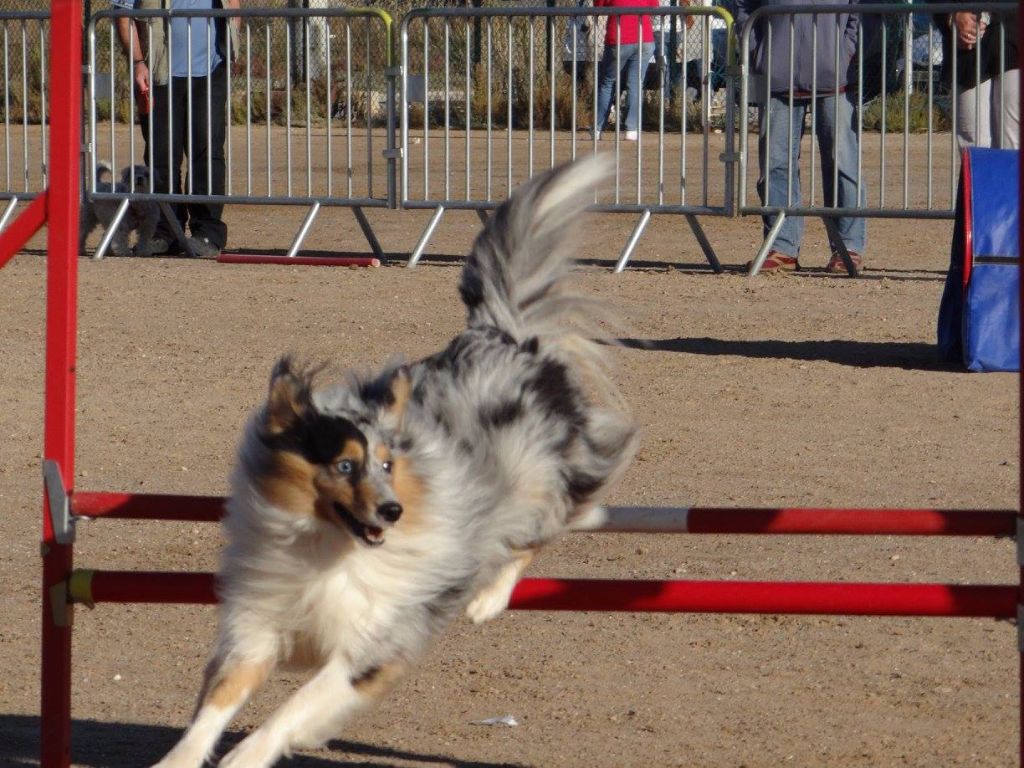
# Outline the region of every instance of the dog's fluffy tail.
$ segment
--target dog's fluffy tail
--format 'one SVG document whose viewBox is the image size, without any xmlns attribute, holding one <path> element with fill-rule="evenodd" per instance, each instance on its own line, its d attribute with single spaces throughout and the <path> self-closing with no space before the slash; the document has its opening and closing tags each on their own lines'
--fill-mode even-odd
<svg viewBox="0 0 1024 768">
<path fill-rule="evenodd" d="M 592 201 L 595 188 L 606 176 L 607 164 L 602 158 L 588 158 L 541 174 L 517 189 L 507 201 L 497 209 L 477 238 L 462 273 L 459 291 L 468 311 L 468 327 L 475 328 L 494 326 L 506 332 L 520 342 L 534 336 L 559 336 L 566 331 L 566 321 L 577 322 L 591 314 L 590 302 L 569 289 L 564 282 L 572 262 L 568 240 L 587 204 Z"/>
<path fill-rule="evenodd" d="M 604 372 L 605 350 L 592 340 L 603 335 L 597 321 L 613 320 L 606 307 L 579 293 L 568 278 L 572 263 L 571 235 L 577 228 L 586 206 L 593 201 L 596 188 L 609 176 L 609 161 L 603 157 L 590 157 L 542 173 L 520 187 L 493 214 L 477 238 L 463 270 L 459 290 L 468 312 L 468 328 L 496 327 L 520 342 L 536 337 L 550 350 L 555 348 L 590 372 L 591 383 L 615 400 L 620 399 Z"/>
<path fill-rule="evenodd" d="M 565 361 L 590 401 L 585 438 L 572 460 L 574 476 L 590 480 L 586 490 L 573 495 L 577 505 L 569 522 L 583 525 L 590 508 L 597 504 L 625 470 L 637 448 L 637 429 L 608 370 L 608 345 L 594 341 L 607 333 L 600 326 L 610 320 L 607 306 L 580 294 L 570 277 L 572 262 L 571 236 L 600 183 L 608 176 L 608 162 L 602 157 L 593 157 L 548 171 L 523 185 L 494 214 L 476 240 L 461 277 L 460 293 L 467 307 L 469 328 L 497 327 L 523 345 L 536 338 L 540 350 Z"/>
</svg>

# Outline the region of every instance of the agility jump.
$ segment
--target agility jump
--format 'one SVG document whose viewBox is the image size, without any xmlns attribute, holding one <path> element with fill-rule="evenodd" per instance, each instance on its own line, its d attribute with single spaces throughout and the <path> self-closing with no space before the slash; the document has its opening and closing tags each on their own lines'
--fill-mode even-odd
<svg viewBox="0 0 1024 768">
<path fill-rule="evenodd" d="M 50 60 L 53 104 L 50 140 L 52 170 L 49 187 L 0 238 L 0 267 L 44 224 L 48 223 L 46 366 L 44 456 L 42 628 L 41 764 L 47 768 L 62 768 L 70 764 L 71 682 L 71 628 L 74 602 L 168 602 L 184 593 L 189 603 L 213 600 L 210 574 L 153 574 L 75 570 L 73 566 L 74 523 L 81 517 L 193 520 L 217 520 L 223 500 L 210 497 L 160 496 L 74 491 L 74 476 L 77 297 L 77 228 L 79 196 L 80 124 L 81 0 L 55 0 L 52 7 L 51 46 L 67 54 Z M 980 616 L 1004 619 L 1022 615 L 1020 585 L 864 584 L 577 580 L 523 580 L 517 589 L 511 607 L 544 610 L 585 610 L 809 613 L 918 616 Z M 847 510 L 698 508 L 654 511 L 642 508 L 616 509 L 604 531 L 629 531 L 629 519 L 639 519 L 636 529 L 699 533 L 1013 536 L 1020 531 L 1021 514 L 1011 511 L 863 509 Z"/>
</svg>

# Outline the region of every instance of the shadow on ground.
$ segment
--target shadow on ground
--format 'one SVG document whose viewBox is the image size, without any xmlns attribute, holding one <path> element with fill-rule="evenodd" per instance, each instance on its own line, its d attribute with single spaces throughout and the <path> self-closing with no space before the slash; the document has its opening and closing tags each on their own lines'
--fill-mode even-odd
<svg viewBox="0 0 1024 768">
<path fill-rule="evenodd" d="M 134 768 L 154 762 L 172 747 L 181 734 L 181 729 L 155 725 L 87 720 L 75 720 L 72 724 L 72 758 L 74 764 L 100 768 Z M 297 756 L 277 763 L 284 768 L 336 768 L 340 765 L 356 768 L 380 768 L 384 766 L 437 766 L 441 768 L 524 768 L 521 764 L 459 760 L 449 756 L 420 753 L 348 741 L 333 741 L 327 746 L 338 754 L 330 759 L 306 756 Z M 36 715 L 0 715 L 0 767 L 38 766 L 40 721 Z M 220 756 L 246 735 L 239 732 L 228 732 L 217 751 Z"/>
<path fill-rule="evenodd" d="M 940 359 L 936 345 L 921 343 L 893 342 L 870 342 L 846 340 L 817 340 L 795 341 L 765 340 L 730 340 L 701 337 L 698 338 L 648 339 L 623 338 L 617 341 L 626 347 L 651 351 L 677 352 L 704 355 L 788 359 L 819 362 L 828 362 L 855 367 L 884 367 L 936 371 L 960 371 L 959 367 Z"/>
</svg>

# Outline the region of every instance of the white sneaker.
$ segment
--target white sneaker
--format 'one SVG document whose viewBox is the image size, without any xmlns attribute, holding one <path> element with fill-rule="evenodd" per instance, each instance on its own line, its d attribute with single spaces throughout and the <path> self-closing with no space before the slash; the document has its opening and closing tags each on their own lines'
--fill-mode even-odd
<svg viewBox="0 0 1024 768">
<path fill-rule="evenodd" d="M 626 130 L 624 136 L 626 141 L 638 141 L 639 138 L 638 131 L 634 130 Z"/>
<path fill-rule="evenodd" d="M 589 131 L 591 138 L 597 141 L 601 141 L 601 131 L 591 128 Z"/>
</svg>

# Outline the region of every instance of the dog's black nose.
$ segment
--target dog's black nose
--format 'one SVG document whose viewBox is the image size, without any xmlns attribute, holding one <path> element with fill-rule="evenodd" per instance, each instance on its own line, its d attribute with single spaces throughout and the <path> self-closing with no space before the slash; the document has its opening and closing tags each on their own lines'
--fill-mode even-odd
<svg viewBox="0 0 1024 768">
<path fill-rule="evenodd" d="M 394 523 L 401 517 L 403 510 L 401 505 L 396 502 L 387 502 L 378 506 L 377 513 L 382 519 L 390 523 Z"/>
</svg>

